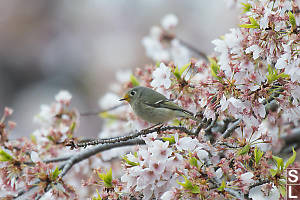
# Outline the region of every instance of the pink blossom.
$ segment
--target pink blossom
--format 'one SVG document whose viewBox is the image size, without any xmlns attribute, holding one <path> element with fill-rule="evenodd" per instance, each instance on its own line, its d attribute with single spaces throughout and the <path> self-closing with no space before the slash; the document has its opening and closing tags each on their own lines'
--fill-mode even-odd
<svg viewBox="0 0 300 200">
<path fill-rule="evenodd" d="M 8 117 L 8 116 L 12 115 L 13 111 L 14 110 L 8 107 L 5 107 L 4 110 L 4 116 Z"/>
<path fill-rule="evenodd" d="M 60 103 L 67 105 L 69 105 L 71 100 L 72 96 L 68 91 L 64 90 L 60 91 L 55 97 L 55 100 Z"/>
<path fill-rule="evenodd" d="M 251 172 L 245 172 L 247 173 L 243 173 L 240 177 L 241 180 L 244 184 L 249 185 L 255 182 L 254 181 L 252 178 L 254 177 L 254 174 Z"/>
<path fill-rule="evenodd" d="M 177 27 L 178 22 L 178 18 L 173 14 L 169 14 L 165 16 L 164 17 L 161 21 L 161 24 L 164 29 L 167 30 L 174 28 L 176 25 Z"/>
<path fill-rule="evenodd" d="M 279 191 L 273 184 L 273 186 L 268 195 L 267 195 L 262 192 L 262 187 L 265 185 L 260 185 L 250 189 L 249 194 L 249 198 L 255 199 L 258 200 L 268 200 L 279 199 L 280 195 Z"/>
<path fill-rule="evenodd" d="M 253 59 L 255 59 L 259 58 L 260 54 L 262 53 L 262 49 L 257 45 L 253 45 L 249 47 L 244 51 L 248 54 L 252 52 L 253 54 Z"/>
<path fill-rule="evenodd" d="M 170 75 L 171 77 L 171 71 L 169 67 L 168 67 L 163 63 L 161 63 L 159 68 L 158 68 L 152 73 L 153 79 L 151 83 L 151 86 L 155 88 L 158 87 L 162 86 L 167 89 L 170 88 L 171 84 Z"/>
</svg>

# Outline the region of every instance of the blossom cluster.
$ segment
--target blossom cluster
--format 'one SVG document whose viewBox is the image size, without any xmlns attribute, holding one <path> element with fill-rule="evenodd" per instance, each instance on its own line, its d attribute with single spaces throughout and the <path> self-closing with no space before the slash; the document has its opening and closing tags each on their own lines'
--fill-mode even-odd
<svg viewBox="0 0 300 200">
<path fill-rule="evenodd" d="M 150 134 L 145 137 L 146 146 L 140 147 L 135 155 L 130 154 L 126 155 L 126 160 L 130 162 L 125 163 L 126 173 L 121 178 L 122 181 L 127 183 L 127 192 L 140 192 L 144 195 L 144 199 L 149 199 L 153 196 L 158 198 L 164 195 L 165 191 L 169 190 L 173 187 L 179 186 L 176 182 L 178 178 L 186 173 L 185 166 L 186 168 L 184 154 L 186 158 L 195 153 L 200 162 L 208 157 L 208 152 L 204 150 L 205 146 L 200 144 L 198 140 L 187 137 L 179 138 L 178 134 L 174 134 L 173 137 L 174 142 L 164 141 L 157 140 L 157 133 Z"/>
<path fill-rule="evenodd" d="M 79 155 L 93 149 L 72 150 L 65 146 L 71 140 L 74 144 L 82 138 L 73 138 L 79 124 L 80 113 L 75 109 L 70 109 L 72 95 L 64 90 L 55 96 L 55 102 L 50 105 L 42 105 L 40 113 L 33 118 L 40 127 L 34 131 L 30 139 L 24 138 L 13 141 L 7 136 L 16 123 L 6 120 L 13 112 L 7 107 L 0 122 L 0 168 L 1 197 L 13 198 L 27 192 L 21 188 L 32 189 L 34 184 L 39 190 L 33 193 L 34 197 L 72 199 L 81 199 L 93 196 L 93 199 L 182 199 L 276 199 L 283 198 L 285 193 L 284 171 L 287 167 L 300 165 L 295 161 L 296 151 L 288 147 L 284 137 L 291 136 L 300 123 L 300 73 L 299 38 L 300 0 L 265 0 L 243 2 L 241 7 L 244 11 L 240 18 L 240 26 L 212 42 L 216 53 L 202 60 L 203 54 L 195 55 L 195 49 L 176 36 L 175 29 L 178 23 L 177 17 L 171 13 L 161 20 L 161 26 L 154 26 L 142 41 L 148 56 L 158 64 L 136 69 L 133 73 L 126 71 L 116 72 L 117 83 L 111 86 L 111 91 L 98 101 L 101 108 L 99 115 L 105 123 L 98 135 L 100 139 L 107 139 L 107 145 L 111 145 L 110 139 L 114 140 L 140 131 L 143 135 L 138 138 L 141 145 L 123 146 L 107 150 L 92 157 L 85 157 L 67 173 L 61 171 L 73 159 L 72 154 Z M 184 109 L 194 113 L 194 119 L 178 118 L 168 122 L 161 127 L 153 128 L 151 124 L 138 118 L 128 104 L 118 101 L 127 90 L 138 85 L 146 86 L 164 95 Z M 286 160 L 275 155 L 287 148 L 293 155 L 285 155 Z M 54 163 L 61 161 L 67 161 L 60 165 Z M 60 161 L 54 161 L 58 156 Z"/>
<path fill-rule="evenodd" d="M 177 25 L 178 24 L 178 20 L 176 16 L 172 14 L 167 14 L 161 21 L 161 26 L 153 26 L 150 31 L 149 35 L 143 38 L 142 43 L 146 50 L 146 55 L 156 61 L 170 62 L 171 61 L 175 63 L 175 65 L 182 66 L 188 62 L 192 54 L 188 49 L 188 48 L 181 43 L 180 40 L 173 35 L 172 32 Z"/>
<path fill-rule="evenodd" d="M 232 149 L 228 151 L 217 145 L 218 150 L 225 154 L 225 158 L 220 157 L 215 159 L 211 166 L 221 166 L 223 176 L 235 177 L 235 181 L 229 178 L 226 182 L 227 186 L 237 186 L 243 192 L 251 197 L 272 198 L 278 199 L 280 195 L 285 194 L 279 192 L 285 184 L 272 184 L 269 170 L 275 167 L 269 164 L 268 160 L 273 158 L 269 150 L 279 152 L 283 145 L 279 135 L 283 136 L 290 133 L 293 128 L 299 126 L 300 106 L 300 90 L 298 73 L 300 69 L 299 46 L 299 32 L 295 21 L 299 22 L 299 2 L 295 1 L 250 1 L 244 4 L 244 13 L 241 17 L 239 28 L 231 29 L 230 33 L 226 34 L 220 39 L 214 40 L 216 55 L 210 59 L 209 65 L 201 60 L 191 60 L 188 64 L 188 79 L 176 74 L 179 68 L 185 70 L 185 65 L 176 66 L 171 62 L 166 66 L 169 57 L 156 57 L 149 53 L 151 44 L 160 44 L 160 50 L 164 43 L 161 39 L 154 40 L 150 43 L 148 38 L 146 48 L 149 56 L 155 60 L 163 61 L 160 66 L 154 69 L 150 83 L 151 87 L 170 98 L 175 97 L 175 101 L 184 108 L 196 112 L 201 112 L 206 119 L 217 119 L 223 121 L 230 119 L 241 120 L 239 127 L 232 133 L 233 138 L 228 141 L 222 138 L 222 134 L 216 129 L 212 131 L 216 138 L 221 137 L 215 144 L 226 142 Z M 149 173 L 149 166 L 144 164 L 153 158 L 147 160 L 143 159 L 138 166 L 127 168 L 126 182 L 132 192 L 141 192 L 145 199 L 159 196 L 162 187 L 151 185 L 152 181 L 159 185 L 162 177 L 154 175 L 148 185 L 142 187 L 139 182 L 145 175 L 141 174 L 144 169 Z M 162 198 L 182 198 L 186 196 L 179 190 L 186 189 L 184 185 L 177 182 L 171 186 L 170 182 L 166 184 L 165 192 Z M 244 166 L 255 153 L 254 147 L 266 152 L 260 163 L 263 167 L 250 169 Z M 199 175 L 195 181 L 189 173 L 176 171 L 172 177 L 177 177 L 178 173 L 187 178 L 186 182 L 192 180 L 197 183 L 202 179 Z M 249 185 L 259 182 L 255 174 L 261 174 L 259 180 L 271 180 L 265 184 L 260 184 L 249 191 Z M 204 189 L 195 184 L 196 188 L 203 189 L 200 196 L 205 197 L 208 188 Z M 153 155 L 147 142 L 148 153 L 138 151 L 137 156 L 141 153 Z M 191 186 L 187 199 L 191 198 L 194 188 Z M 246 149 L 246 154 L 232 150 L 239 147 L 242 151 Z M 169 54 L 165 52 L 161 55 L 172 55 L 170 49 L 163 49 L 169 51 Z M 131 155 L 132 160 L 138 161 L 139 156 L 135 157 Z M 184 125 L 195 127 L 193 123 L 189 122 Z M 212 189 L 210 195 L 217 195 Z M 230 168 L 230 159 L 234 167 Z M 182 153 L 183 158 L 188 153 Z M 134 171 L 141 168 L 140 172 Z M 146 191 L 142 190 L 147 187 Z"/>
<path fill-rule="evenodd" d="M 73 187 L 58 178 L 59 171 L 58 166 L 51 163 L 49 163 L 42 161 L 51 158 L 56 157 L 67 152 L 65 149 L 63 142 L 68 138 L 72 137 L 78 123 L 78 114 L 76 110 L 69 109 L 70 102 L 72 97 L 70 93 L 66 91 L 60 91 L 55 97 L 55 102 L 51 105 L 41 105 L 41 110 L 39 114 L 34 117 L 34 121 L 40 125 L 40 128 L 33 132 L 30 139 L 26 138 L 20 138 L 15 141 L 9 140 L 7 136 L 1 138 L 2 142 L 1 155 L 1 168 L 0 172 L 1 176 L 1 197 L 8 197 L 10 198 L 17 195 L 19 190 L 23 187 L 28 189 L 34 185 L 38 185 L 38 190 L 32 194 L 30 198 L 43 194 L 47 186 L 47 182 L 51 181 L 57 185 L 52 189 L 52 195 L 59 197 L 70 197 L 74 198 L 75 194 Z M 2 123 L 4 123 L 6 117 L 12 114 L 12 110 L 6 108 Z M 10 129 L 14 127 L 10 121 L 8 123 Z M 3 136 L 8 135 L 5 133 L 7 129 L 3 129 Z"/>
</svg>

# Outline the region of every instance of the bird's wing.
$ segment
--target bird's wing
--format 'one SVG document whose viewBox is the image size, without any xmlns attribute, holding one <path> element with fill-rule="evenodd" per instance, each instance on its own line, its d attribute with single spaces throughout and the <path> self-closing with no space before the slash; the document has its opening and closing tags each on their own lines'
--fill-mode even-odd
<svg viewBox="0 0 300 200">
<path fill-rule="evenodd" d="M 163 100 L 160 100 L 154 103 L 145 102 L 146 105 L 156 108 L 169 108 L 167 109 L 182 111 L 182 112 L 192 116 L 194 115 L 193 113 L 182 108 L 175 103 L 167 99 Z"/>
</svg>

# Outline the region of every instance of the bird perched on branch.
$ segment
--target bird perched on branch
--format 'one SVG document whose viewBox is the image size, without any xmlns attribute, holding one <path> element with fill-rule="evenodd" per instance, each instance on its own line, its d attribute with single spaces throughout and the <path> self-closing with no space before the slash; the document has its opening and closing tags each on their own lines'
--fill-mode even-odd
<svg viewBox="0 0 300 200">
<path fill-rule="evenodd" d="M 156 124 L 160 124 L 165 123 L 177 117 L 183 117 L 192 119 L 198 121 L 195 117 L 193 113 L 182 108 L 180 106 L 168 99 L 163 95 L 151 89 L 146 87 L 139 86 L 131 89 L 126 93 L 120 101 L 127 101 L 131 106 L 135 114 L 144 120 L 151 123 Z"/>
</svg>

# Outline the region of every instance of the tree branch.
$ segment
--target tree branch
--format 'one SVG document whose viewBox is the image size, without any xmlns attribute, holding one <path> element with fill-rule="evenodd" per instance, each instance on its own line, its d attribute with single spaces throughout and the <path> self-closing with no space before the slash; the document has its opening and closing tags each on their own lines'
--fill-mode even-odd
<svg viewBox="0 0 300 200">
<path fill-rule="evenodd" d="M 67 173 L 72 167 L 75 164 L 101 152 L 104 151 L 118 147 L 129 146 L 139 144 L 145 144 L 144 140 L 140 139 L 134 139 L 132 140 L 124 141 L 112 144 L 98 145 L 77 153 L 72 156 L 69 156 L 67 160 L 64 164 L 59 167 L 63 171 L 58 176 L 62 177 L 67 174 Z M 21 196 L 33 189 L 40 183 L 40 180 L 36 180 L 28 190 L 28 188 L 23 190 L 19 191 L 17 196 L 13 199 L 21 199 Z M 62 158 L 57 158 L 56 160 L 63 160 L 67 158 L 68 157 L 60 157 Z M 47 187 L 45 191 L 45 194 L 49 189 L 50 191 L 51 187 Z M 50 159 L 47 161 L 55 160 L 55 159 Z"/>
<path fill-rule="evenodd" d="M 88 112 L 80 113 L 80 116 L 87 116 L 98 115 L 99 113 L 108 112 L 116 109 L 125 105 L 126 105 L 126 103 L 122 103 L 122 104 L 117 105 L 107 109 L 101 110 L 94 112 Z"/>
<path fill-rule="evenodd" d="M 280 139 L 284 141 L 285 145 L 284 146 L 281 150 L 280 153 L 290 153 L 291 151 L 291 150 L 290 146 L 295 145 L 296 145 L 295 149 L 299 148 L 300 144 L 300 127 L 296 128 L 291 131 L 291 134 L 287 134 L 281 137 Z"/>
<path fill-rule="evenodd" d="M 92 147 L 81 152 L 79 152 L 66 161 L 66 163 L 61 166 L 62 171 L 59 176 L 62 177 L 70 170 L 73 165 L 94 155 L 100 152 L 114 148 L 126 146 L 129 146 L 139 144 L 145 144 L 144 140 L 140 139 L 132 139 L 132 140 L 117 142 L 119 143 L 114 143 L 102 145 L 98 145 L 94 147 Z"/>
<path fill-rule="evenodd" d="M 208 56 L 203 52 L 198 49 L 192 45 L 177 37 L 176 37 L 182 45 L 183 45 L 189 49 L 197 54 L 203 58 L 207 61 L 208 61 Z"/>
<path fill-rule="evenodd" d="M 181 126 L 167 126 L 163 127 L 159 126 L 159 127 L 144 129 L 140 131 L 123 136 L 109 138 L 101 139 L 91 139 L 90 141 L 86 142 L 80 142 L 76 143 L 75 141 L 69 141 L 69 143 L 65 145 L 67 146 L 71 146 L 71 148 L 87 147 L 88 146 L 93 145 L 104 144 L 117 143 L 123 141 L 127 141 L 138 137 L 142 135 L 146 135 L 150 133 L 157 132 L 161 132 L 169 130 L 178 130 L 182 132 L 184 132 L 190 135 L 194 135 L 194 133 L 186 128 Z"/>
<path fill-rule="evenodd" d="M 60 162 L 68 160 L 71 156 L 61 156 L 63 157 L 52 158 L 46 159 L 41 162 L 47 163 Z M 29 162 L 24 162 L 24 164 L 29 165 L 34 165 L 35 163 L 31 161 L 27 161 Z"/>
<path fill-rule="evenodd" d="M 239 127 L 239 125 L 241 121 L 241 119 L 239 119 L 231 125 L 223 134 L 223 138 L 225 138 L 229 137 L 234 130 Z"/>
</svg>

